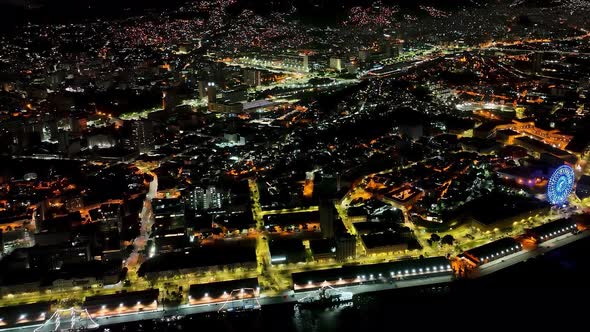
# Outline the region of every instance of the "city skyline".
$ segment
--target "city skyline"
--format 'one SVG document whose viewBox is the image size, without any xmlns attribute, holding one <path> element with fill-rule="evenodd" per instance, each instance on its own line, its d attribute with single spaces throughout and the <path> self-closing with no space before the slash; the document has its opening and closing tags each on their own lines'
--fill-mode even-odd
<svg viewBox="0 0 590 332">
<path fill-rule="evenodd" d="M 11 5 L 0 38 L 0 293 L 0 329 L 15 328 L 38 332 L 66 326 L 70 329 L 135 329 L 142 324 L 181 324 L 212 315 L 233 325 L 239 316 L 270 312 L 281 306 L 291 308 L 283 315 L 297 322 L 305 312 L 344 312 L 337 321 L 342 323 L 359 311 L 367 294 L 403 294 L 414 301 L 446 291 L 451 302 L 462 297 L 457 289 L 504 278 L 508 273 L 525 277 L 524 267 L 585 245 L 588 235 L 590 204 L 590 3 L 581 0 L 547 1 L 335 1 L 321 0 L 281 1 L 204 0 L 166 2 L 89 2 L 0 1 L 0 7 Z M 556 259 L 568 267 L 569 257 Z"/>
</svg>

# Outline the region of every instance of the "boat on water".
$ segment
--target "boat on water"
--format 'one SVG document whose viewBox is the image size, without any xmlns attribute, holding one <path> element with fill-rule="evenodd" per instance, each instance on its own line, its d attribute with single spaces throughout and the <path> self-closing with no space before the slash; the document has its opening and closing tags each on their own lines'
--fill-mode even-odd
<svg viewBox="0 0 590 332">
<path fill-rule="evenodd" d="M 353 300 L 353 293 L 351 292 L 340 291 L 336 289 L 329 287 L 322 287 L 316 292 L 308 296 L 304 297 L 297 301 L 298 308 L 309 309 L 323 309 L 343 306 L 341 305 L 351 304 Z"/>
<path fill-rule="evenodd" d="M 225 317 L 232 316 L 248 316 L 254 313 L 255 314 L 261 311 L 261 305 L 256 295 L 247 297 L 243 296 L 243 292 L 240 292 L 240 296 L 234 296 L 234 298 L 223 303 L 223 305 L 218 309 L 218 313 Z"/>
</svg>

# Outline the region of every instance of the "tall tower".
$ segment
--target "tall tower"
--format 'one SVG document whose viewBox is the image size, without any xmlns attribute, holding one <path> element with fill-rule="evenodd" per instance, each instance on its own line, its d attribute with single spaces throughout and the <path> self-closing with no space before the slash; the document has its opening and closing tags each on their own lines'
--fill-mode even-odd
<svg viewBox="0 0 590 332">
<path fill-rule="evenodd" d="M 197 211 L 199 210 L 203 210 L 205 206 L 205 191 L 203 188 L 199 187 L 195 187 L 190 193 L 190 197 L 189 198 L 190 202 L 190 206 L 193 210 Z"/>
<path fill-rule="evenodd" d="M 141 153 L 145 153 L 150 151 L 154 149 L 154 142 L 155 144 L 153 125 L 152 121 L 146 120 L 139 120 L 132 123 L 132 141 L 137 150 Z"/>
<path fill-rule="evenodd" d="M 334 202 L 330 199 L 320 199 L 319 207 L 320 221 L 320 227 L 324 238 L 334 238 L 335 211 Z"/>
<path fill-rule="evenodd" d="M 531 60 L 532 64 L 532 72 L 535 73 L 541 73 L 542 69 L 543 59 L 543 54 L 540 52 L 535 52 L 532 56 Z"/>
<path fill-rule="evenodd" d="M 261 72 L 257 70 L 253 69 L 245 69 L 243 73 L 244 78 L 244 82 L 247 86 L 252 87 L 257 87 L 261 85 Z"/>
<path fill-rule="evenodd" d="M 354 236 L 347 233 L 337 235 L 336 240 L 336 257 L 338 261 L 344 261 L 356 258 L 356 239 Z"/>
<path fill-rule="evenodd" d="M 207 85 L 207 93 L 208 109 L 211 110 L 212 106 L 212 104 L 216 102 L 217 98 L 217 88 L 214 82 L 209 82 Z"/>
</svg>

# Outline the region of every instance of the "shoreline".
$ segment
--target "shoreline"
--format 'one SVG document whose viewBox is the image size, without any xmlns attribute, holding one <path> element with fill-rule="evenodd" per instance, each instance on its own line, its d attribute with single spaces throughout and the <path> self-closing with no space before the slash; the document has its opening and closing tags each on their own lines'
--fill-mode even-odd
<svg viewBox="0 0 590 332">
<path fill-rule="evenodd" d="M 478 273 L 466 279 L 477 279 L 497 272 L 526 261 L 590 236 L 590 232 L 586 231 L 577 234 L 567 233 L 542 243 L 534 250 L 524 250 L 504 257 L 498 260 L 486 263 L 476 268 Z M 101 326 L 105 326 L 150 320 L 211 313 L 216 313 L 226 302 L 213 303 L 194 305 L 183 304 L 172 308 L 161 308 L 151 311 L 129 313 L 111 316 L 93 317 L 93 320 Z M 458 279 L 454 276 L 438 276 L 405 280 L 397 280 L 384 283 L 362 284 L 337 288 L 355 295 L 364 294 L 368 295 L 381 292 L 399 289 L 410 289 L 416 287 L 431 286 L 443 284 L 450 284 Z M 296 303 L 301 298 L 315 292 L 315 289 L 310 291 L 290 292 L 279 296 L 260 296 L 259 300 L 261 307 L 267 306 Z M 15 331 L 32 332 L 44 324 L 37 324 L 23 326 L 0 328 L 0 331 Z"/>
</svg>

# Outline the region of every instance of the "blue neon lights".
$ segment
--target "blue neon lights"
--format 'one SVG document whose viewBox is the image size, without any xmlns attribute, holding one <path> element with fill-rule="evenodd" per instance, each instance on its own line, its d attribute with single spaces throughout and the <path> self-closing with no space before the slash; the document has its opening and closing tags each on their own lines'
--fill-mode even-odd
<svg viewBox="0 0 590 332">
<path fill-rule="evenodd" d="M 556 169 L 549 180 L 547 188 L 547 197 L 550 203 L 554 205 L 561 205 L 567 202 L 569 194 L 570 194 L 573 188 L 575 175 L 573 169 L 569 166 L 563 165 Z"/>
</svg>

